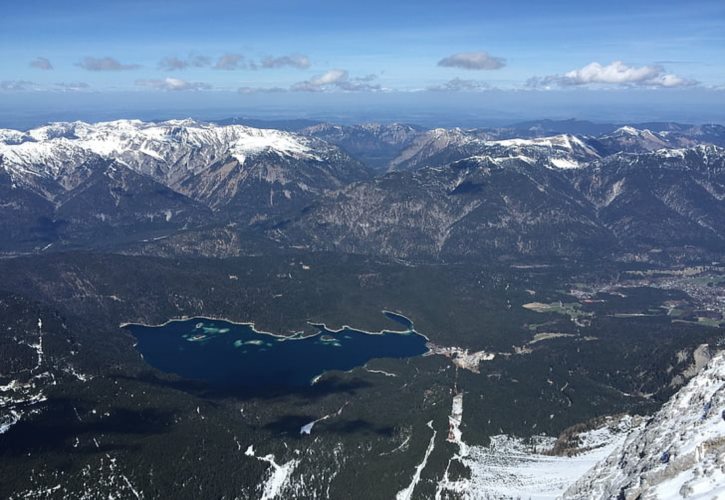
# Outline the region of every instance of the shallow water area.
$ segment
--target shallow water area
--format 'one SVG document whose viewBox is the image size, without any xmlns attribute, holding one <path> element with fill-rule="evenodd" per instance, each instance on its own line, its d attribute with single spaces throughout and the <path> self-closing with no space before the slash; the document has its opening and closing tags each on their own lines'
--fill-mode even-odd
<svg viewBox="0 0 725 500">
<path fill-rule="evenodd" d="M 347 370 L 363 365 L 373 358 L 407 358 L 427 353 L 426 338 L 415 331 L 411 322 L 403 316 L 385 311 L 387 317 L 406 326 L 406 331 L 366 332 L 347 327 L 332 331 L 323 325 L 315 325 L 320 333 L 304 337 L 297 335 L 284 337 L 256 331 L 250 324 L 237 324 L 222 320 L 201 318 L 171 321 L 159 326 L 131 324 L 124 325 L 137 339 L 137 348 L 149 364 L 165 372 L 175 373 L 184 378 L 205 381 L 217 387 L 263 387 L 306 386 L 317 376 L 329 370 Z"/>
</svg>

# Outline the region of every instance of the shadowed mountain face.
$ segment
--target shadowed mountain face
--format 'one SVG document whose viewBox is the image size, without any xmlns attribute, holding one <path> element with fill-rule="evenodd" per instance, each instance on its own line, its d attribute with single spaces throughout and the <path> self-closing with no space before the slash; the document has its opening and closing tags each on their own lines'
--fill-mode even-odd
<svg viewBox="0 0 725 500">
<path fill-rule="evenodd" d="M 595 163 L 585 171 L 574 172 L 575 185 L 597 208 L 598 217 L 602 224 L 611 230 L 625 247 L 658 248 L 685 246 L 697 240 L 699 246 L 721 252 L 725 241 L 725 166 L 722 149 L 712 146 L 700 146 L 686 150 L 670 151 L 665 150 L 641 155 L 617 154 Z"/>
<path fill-rule="evenodd" d="M 329 124 L 318 124 L 303 129 L 299 132 L 305 135 L 318 138 L 338 146 L 371 167 L 377 170 L 384 170 L 388 168 L 390 162 L 397 157 L 421 135 L 424 129 L 415 126 L 403 124 L 378 124 L 373 123 L 354 126 L 345 126 Z"/>
<path fill-rule="evenodd" d="M 69 247 L 112 248 L 163 254 L 198 252 L 207 255 L 239 254 L 262 245 L 337 251 L 426 260 L 611 257 L 633 259 L 700 257 L 717 258 L 724 246 L 725 150 L 714 144 L 725 142 L 723 127 L 650 124 L 653 130 L 630 127 L 609 128 L 600 136 L 563 134 L 541 136 L 548 130 L 568 132 L 576 123 L 557 128 L 552 123 L 490 130 L 437 129 L 428 131 L 402 124 L 346 126 L 320 124 L 303 129 L 302 134 L 234 125 L 211 125 L 188 120 L 157 123 L 124 120 L 97 124 L 57 123 L 27 131 L 0 130 L 0 189 L 3 195 L 1 227 L 12 237 L 2 241 L 3 252 L 24 252 Z"/>
<path fill-rule="evenodd" d="M 594 206 L 574 189 L 561 172 L 542 169 L 520 160 L 508 159 L 495 161 L 488 158 L 476 158 L 457 162 L 447 167 L 423 169 L 415 172 L 392 173 L 372 181 L 357 183 L 306 213 L 303 217 L 280 230 L 291 241 L 302 240 L 311 246 L 357 253 L 378 252 L 385 255 L 403 258 L 455 259 L 469 257 L 502 258 L 517 256 L 577 256 L 591 248 L 598 253 L 613 249 L 617 242 L 607 229 L 597 223 Z"/>
</svg>

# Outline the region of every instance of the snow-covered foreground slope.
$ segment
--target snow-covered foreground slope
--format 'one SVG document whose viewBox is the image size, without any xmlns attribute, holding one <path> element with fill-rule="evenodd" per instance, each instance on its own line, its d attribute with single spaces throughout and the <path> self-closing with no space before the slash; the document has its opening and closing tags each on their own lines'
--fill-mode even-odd
<svg viewBox="0 0 725 500">
<path fill-rule="evenodd" d="M 648 499 L 695 498 L 702 499 L 725 498 L 725 351 L 714 356 L 707 368 L 694 378 L 682 389 L 642 428 L 634 431 L 604 460 L 598 464 L 566 491 L 563 498 L 572 499 L 642 498 Z"/>
<path fill-rule="evenodd" d="M 536 436 L 528 440 L 504 435 L 492 437 L 489 446 L 468 445 L 462 441 L 458 425 L 453 425 L 449 441 L 458 444 L 459 450 L 452 460 L 462 462 L 470 471 L 470 476 L 456 480 L 449 478 L 448 468 L 438 487 L 437 498 L 498 499 L 549 499 L 560 498 L 569 500 L 600 499 L 662 499 L 693 498 L 702 499 L 725 498 L 725 350 L 712 358 L 708 366 L 697 375 L 651 418 L 635 417 L 607 418 L 601 427 L 575 435 L 579 452 L 569 457 L 549 454 L 557 439 L 545 436 Z"/>
<path fill-rule="evenodd" d="M 470 499 L 550 499 L 559 498 L 568 487 L 595 465 L 623 443 L 630 428 L 639 422 L 638 418 L 626 417 L 619 420 L 612 419 L 600 428 L 579 434 L 581 453 L 573 456 L 558 456 L 545 453 L 555 445 L 556 437 L 537 436 L 528 441 L 505 435 L 493 436 L 488 447 L 463 445 L 458 459 L 471 471 L 470 478 L 451 481 L 446 477 L 440 485 L 440 498 L 446 492 L 458 497 Z"/>
</svg>

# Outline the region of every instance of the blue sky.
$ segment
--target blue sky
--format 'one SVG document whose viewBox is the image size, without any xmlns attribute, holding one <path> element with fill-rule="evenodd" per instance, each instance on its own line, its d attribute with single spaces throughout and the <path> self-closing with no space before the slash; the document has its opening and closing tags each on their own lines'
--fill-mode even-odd
<svg viewBox="0 0 725 500">
<path fill-rule="evenodd" d="M 58 107 L 92 99 L 83 95 L 98 93 L 184 94 L 201 109 L 206 98 L 215 103 L 223 93 L 231 106 L 283 101 L 298 105 L 310 100 L 324 104 L 325 98 L 310 99 L 310 94 L 326 94 L 330 101 L 380 102 L 380 93 L 425 92 L 434 106 L 461 92 L 491 101 L 480 94 L 502 91 L 520 93 L 528 107 L 551 97 L 536 97 L 548 92 L 587 92 L 594 105 L 604 92 L 630 93 L 646 103 L 649 94 L 655 103 L 664 91 L 685 102 L 693 96 L 711 96 L 713 105 L 721 103 L 725 80 L 725 3 L 721 0 L 687 1 L 446 1 L 368 1 L 360 2 L 268 0 L 264 1 L 49 1 L 5 2 L 0 20 L 0 112 L 12 112 L 8 102 L 31 103 L 38 92 L 51 92 L 50 102 Z M 180 101 L 166 96 L 161 101 Z M 130 104 L 135 98 L 120 97 Z M 355 94 L 346 98 L 334 94 Z"/>
</svg>

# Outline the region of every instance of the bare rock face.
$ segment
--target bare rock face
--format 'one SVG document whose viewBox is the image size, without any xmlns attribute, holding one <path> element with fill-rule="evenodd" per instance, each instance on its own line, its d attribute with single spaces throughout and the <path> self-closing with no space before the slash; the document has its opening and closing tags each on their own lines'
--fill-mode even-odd
<svg viewBox="0 0 725 500">
<path fill-rule="evenodd" d="M 647 498 L 721 498 L 725 491 L 725 352 L 720 352 L 709 360 L 709 364 L 684 387 L 643 427 L 633 431 L 622 445 L 569 488 L 562 496 L 566 499 L 597 499 L 620 498 L 626 499 Z M 695 364 L 701 363 L 710 355 L 705 345 L 696 350 Z"/>
<path fill-rule="evenodd" d="M 707 365 L 711 360 L 713 356 L 708 344 L 702 344 L 694 351 L 693 356 L 696 373 L 698 373 L 707 366 Z"/>
</svg>

